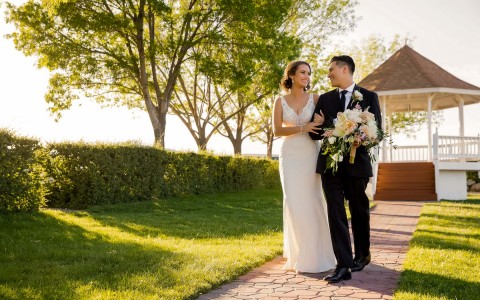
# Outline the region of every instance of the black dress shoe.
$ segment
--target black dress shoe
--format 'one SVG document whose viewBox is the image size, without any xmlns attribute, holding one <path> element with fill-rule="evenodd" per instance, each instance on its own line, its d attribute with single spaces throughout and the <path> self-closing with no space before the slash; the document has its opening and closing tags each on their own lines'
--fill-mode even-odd
<svg viewBox="0 0 480 300">
<path fill-rule="evenodd" d="M 351 278 L 351 272 L 349 268 L 337 267 L 332 275 L 329 275 L 327 276 L 322 280 L 327 281 L 333 283 L 339 282 L 343 280 L 350 280 Z"/>
<path fill-rule="evenodd" d="M 354 265 L 351 269 L 352 272 L 356 272 L 361 271 L 363 270 L 365 266 L 369 264 L 371 260 L 371 255 L 369 254 L 368 256 L 356 259 L 354 259 Z"/>
</svg>

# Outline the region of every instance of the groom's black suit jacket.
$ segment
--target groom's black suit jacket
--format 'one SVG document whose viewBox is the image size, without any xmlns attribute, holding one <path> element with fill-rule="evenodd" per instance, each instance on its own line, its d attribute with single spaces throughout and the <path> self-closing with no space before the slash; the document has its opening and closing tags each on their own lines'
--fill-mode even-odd
<svg viewBox="0 0 480 300">
<path fill-rule="evenodd" d="M 340 99 L 339 90 L 336 89 L 321 95 L 315 108 L 314 113 L 319 113 L 320 110 L 324 113 L 325 120 L 318 134 L 309 133 L 310 137 L 315 140 L 319 140 L 323 138 L 324 128 L 333 127 L 333 119 L 337 118 L 337 114 L 344 111 L 344 105 Z M 348 156 L 345 156 L 343 162 L 339 163 L 345 167 L 348 175 L 356 177 L 372 177 L 373 175 L 369 154 L 364 146 L 357 147 L 354 164 L 350 164 L 348 161 Z M 368 107 L 368 111 L 374 114 L 379 128 L 381 128 L 381 116 L 378 97 L 376 93 L 355 85 L 354 90 L 358 90 L 363 96 L 363 100 L 359 101 L 350 101 L 347 110 L 352 108 L 358 103 L 361 107 L 363 111 Z M 316 172 L 321 174 L 325 172 L 331 172 L 331 168 L 326 171 L 326 166 L 327 156 L 322 154 L 322 151 L 320 151 L 317 162 Z"/>
</svg>

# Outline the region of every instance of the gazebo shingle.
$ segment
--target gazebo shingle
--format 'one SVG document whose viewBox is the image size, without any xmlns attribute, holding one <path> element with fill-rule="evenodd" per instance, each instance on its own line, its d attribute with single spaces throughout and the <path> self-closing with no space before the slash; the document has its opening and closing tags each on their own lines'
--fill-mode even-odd
<svg viewBox="0 0 480 300">
<path fill-rule="evenodd" d="M 433 62 L 418 53 L 408 46 L 405 45 L 359 83 L 359 85 L 366 88 L 377 92 L 380 91 L 405 90 L 440 87 L 447 88 L 476 90 L 480 90 L 480 88 L 461 80 L 449 73 Z"/>
</svg>

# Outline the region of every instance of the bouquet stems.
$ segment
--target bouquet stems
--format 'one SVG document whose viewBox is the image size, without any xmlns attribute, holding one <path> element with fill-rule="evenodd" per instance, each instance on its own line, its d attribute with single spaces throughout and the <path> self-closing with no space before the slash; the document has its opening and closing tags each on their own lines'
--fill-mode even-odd
<svg viewBox="0 0 480 300">
<path fill-rule="evenodd" d="M 353 144 L 352 145 L 350 149 L 350 153 L 349 162 L 350 164 L 354 164 L 356 152 L 356 150 L 358 146 L 355 145 L 355 143 Z"/>
</svg>

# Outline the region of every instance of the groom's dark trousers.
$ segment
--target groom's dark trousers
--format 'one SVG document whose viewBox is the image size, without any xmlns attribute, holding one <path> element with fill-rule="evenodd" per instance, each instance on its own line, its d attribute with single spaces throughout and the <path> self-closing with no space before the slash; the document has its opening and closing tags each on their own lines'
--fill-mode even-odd
<svg viewBox="0 0 480 300">
<path fill-rule="evenodd" d="M 373 175 L 370 157 L 365 147 L 361 146 L 357 148 L 354 164 L 348 163 L 348 157 L 344 157 L 344 161 L 339 163 L 337 172 L 333 175 L 331 169 L 327 169 L 327 156 L 320 151 L 316 170 L 321 175 L 323 188 L 327 204 L 329 223 L 333 247 L 337 262 L 337 267 L 353 267 L 352 250 L 347 218 L 344 203 L 347 198 L 351 217 L 351 222 L 356 258 L 362 258 L 368 256 L 370 247 L 369 200 L 365 192 L 368 181 Z M 337 88 L 331 91 L 321 95 L 315 109 L 315 114 L 321 111 L 326 119 L 321 128 L 327 128 L 333 126 L 333 121 L 337 116 L 338 112 L 344 111 L 345 104 L 340 102 L 340 96 Z M 351 108 L 358 104 L 363 110 L 367 109 L 374 114 L 379 128 L 381 124 L 381 117 L 378 98 L 377 94 L 357 86 L 353 90 L 358 90 L 363 96 L 363 100 L 350 102 L 347 108 Z M 323 139 L 323 129 L 317 134 L 309 133 L 312 139 L 317 140 Z"/>
</svg>

